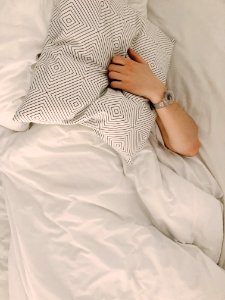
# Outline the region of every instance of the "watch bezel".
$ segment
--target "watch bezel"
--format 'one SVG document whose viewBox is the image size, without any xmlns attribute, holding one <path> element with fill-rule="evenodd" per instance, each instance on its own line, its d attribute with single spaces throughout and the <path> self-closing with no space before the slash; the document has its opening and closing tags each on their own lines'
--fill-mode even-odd
<svg viewBox="0 0 225 300">
<path fill-rule="evenodd" d="M 169 103 L 173 102 L 175 99 L 173 91 L 169 90 L 167 90 L 165 94 L 164 99 Z"/>
</svg>

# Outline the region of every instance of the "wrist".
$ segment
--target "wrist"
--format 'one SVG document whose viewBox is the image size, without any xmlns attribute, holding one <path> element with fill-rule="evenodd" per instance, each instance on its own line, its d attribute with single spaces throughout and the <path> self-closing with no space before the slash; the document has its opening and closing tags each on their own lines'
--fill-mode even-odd
<svg viewBox="0 0 225 300">
<path fill-rule="evenodd" d="M 173 104 L 175 100 L 175 98 L 174 94 L 172 90 L 166 90 L 164 94 L 164 95 L 163 99 L 160 102 L 151 104 L 153 105 L 155 109 L 160 109 L 168 106 L 169 105 Z"/>
<path fill-rule="evenodd" d="M 156 104 L 162 101 L 164 97 L 166 91 L 166 87 L 163 85 L 157 89 L 153 94 L 152 90 L 151 93 L 149 93 L 148 99 L 154 104 Z"/>
</svg>

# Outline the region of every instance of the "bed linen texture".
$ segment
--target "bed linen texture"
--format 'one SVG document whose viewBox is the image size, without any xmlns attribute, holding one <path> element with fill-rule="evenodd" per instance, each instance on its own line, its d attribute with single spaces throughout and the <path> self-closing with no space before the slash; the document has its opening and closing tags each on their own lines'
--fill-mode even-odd
<svg viewBox="0 0 225 300">
<path fill-rule="evenodd" d="M 10 229 L 9 225 L 8 218 L 5 206 L 5 200 L 3 196 L 3 188 L 2 183 L 0 178 L 0 298 L 6 300 L 4 299 L 8 299 L 8 255 L 9 247 L 10 233 Z"/>
<path fill-rule="evenodd" d="M 9 285 L 10 299 L 16 300 L 27 299 L 31 300 L 82 299 L 128 299 L 154 299 L 209 299 L 222 300 L 225 296 L 225 272 L 215 264 L 220 256 L 223 235 L 222 226 L 222 207 L 217 198 L 221 196 L 221 191 L 211 175 L 202 168 L 201 176 L 208 186 L 206 190 L 194 184 L 194 178 L 187 180 L 179 174 L 183 167 L 189 175 L 188 165 L 181 159 L 176 172 L 157 159 L 154 148 L 162 148 L 152 135 L 149 142 L 134 161 L 134 166 L 127 168 L 117 153 L 100 139 L 92 130 L 81 125 L 65 126 L 34 124 L 29 131 L 17 134 L 8 139 L 7 145 L 9 150 L 2 155 L 1 162 L 2 178 L 12 237 L 9 266 Z M 215 220 L 210 231 L 207 225 L 210 219 Z M 179 240 L 179 242 L 174 241 L 174 236 Z M 180 188 L 175 190 L 174 185 Z"/>
<path fill-rule="evenodd" d="M 4 188 L 2 184 L 1 173 L 0 174 L 0 299 L 8 300 L 8 258 L 10 239 L 10 228 L 8 219 L 8 215 L 6 209 L 5 200 L 3 190 Z M 9 136 L 15 133 L 14 131 L 5 128 L 1 126 L 0 127 L 0 157 L 4 151 L 7 151 L 6 147 L 5 147 L 7 140 Z"/>
<path fill-rule="evenodd" d="M 175 37 L 177 44 L 170 70 L 168 84 L 174 90 L 177 97 L 199 125 L 202 146 L 201 157 L 225 191 L 224 168 L 225 170 L 224 149 L 221 145 L 225 145 L 224 134 L 225 120 L 223 115 L 225 110 L 224 93 L 225 64 L 224 57 L 225 41 L 224 36 L 225 4 L 223 0 L 192 0 L 184 2 L 177 0 L 149 0 L 148 5 L 148 18 L 170 35 Z M 40 197 L 35 195 L 34 177 L 26 178 L 26 174 L 33 173 L 30 162 L 24 166 L 20 160 L 21 166 L 17 165 L 15 170 L 23 171 L 20 179 L 28 185 L 33 182 L 31 187 L 19 192 L 16 196 L 14 189 L 11 200 L 7 199 L 7 203 L 14 202 L 10 214 L 12 236 L 9 259 L 9 272 L 10 300 L 51 299 L 76 299 L 73 292 L 75 288 L 71 281 L 64 278 L 66 268 L 73 272 L 72 265 L 75 257 L 71 250 L 74 231 L 69 229 L 65 238 L 63 232 L 68 223 L 65 216 L 73 214 L 74 210 L 58 204 L 71 199 L 68 191 L 75 191 L 71 178 L 63 190 L 58 192 L 55 199 L 54 184 L 46 180 L 42 195 L 46 195 L 46 187 L 50 190 L 51 200 L 56 199 L 57 206 L 47 203 L 43 207 Z M 116 259 L 121 255 L 121 268 L 116 269 L 116 265 L 113 259 L 109 269 L 113 270 L 111 283 L 102 276 L 105 287 L 111 293 L 104 297 L 100 290 L 97 299 L 126 299 L 149 300 L 149 294 L 154 295 L 151 299 L 163 300 L 218 299 L 224 300 L 224 272 L 201 250 L 195 245 L 177 243 L 166 237 L 153 227 L 142 201 L 137 204 L 136 191 L 134 196 L 130 197 L 127 205 L 122 210 L 119 200 L 117 209 L 125 215 L 137 225 L 145 226 L 139 230 L 144 235 L 138 234 L 139 254 L 132 256 L 132 251 L 127 250 L 128 262 L 126 268 L 133 271 L 135 267 L 141 271 L 130 273 L 133 280 L 131 294 L 122 298 L 114 297 L 111 284 L 114 277 L 121 281 L 121 290 L 125 290 L 127 282 L 125 272 L 116 272 L 125 268 L 122 262 L 125 250 L 117 251 L 119 244 L 130 246 L 124 234 L 114 248 L 115 242 L 111 243 Z M 152 146 L 156 152 L 163 171 L 163 165 L 168 166 L 167 173 L 172 170 L 207 193 L 219 198 L 223 196 L 215 181 L 205 169 L 198 157 L 189 159 L 178 157 L 160 147 L 152 139 Z M 3 203 L 1 212 L 2 256 L 2 263 L 0 299 L 7 300 L 7 262 L 9 238 L 9 229 L 6 219 L 6 211 Z M 26 204 L 27 211 L 39 211 L 39 215 L 27 222 L 27 217 L 23 220 L 13 217 L 22 210 L 17 196 L 30 193 L 30 200 L 22 199 Z M 87 294 L 91 292 L 100 272 L 87 266 L 81 276 L 86 280 Z M 41 143 L 46 152 L 46 156 L 42 152 L 46 165 L 43 172 L 54 178 L 51 169 L 46 173 L 48 163 L 47 157 L 53 149 L 49 150 L 52 137 L 48 145 Z M 82 144 L 75 152 L 86 151 L 86 156 L 81 159 L 85 167 L 89 158 L 90 148 L 87 152 Z M 123 169 L 120 159 L 116 158 L 119 173 L 129 175 L 129 170 Z M 65 174 L 72 159 L 72 155 L 65 164 L 61 161 L 60 166 Z M 11 190 L 11 183 L 17 189 L 21 189 L 18 178 L 13 174 L 14 179 L 18 186 L 11 182 L 7 183 L 7 187 Z M 103 157 L 106 159 L 115 153 L 103 146 L 105 150 Z M 225 246 L 220 259 L 220 265 L 225 268 Z M 40 243 L 33 243 L 36 237 L 35 230 L 40 230 Z M 54 129 L 48 132 L 46 137 L 63 132 Z M 35 134 L 35 140 L 41 131 L 36 129 L 29 134 Z M 132 187 L 132 195 L 134 191 L 134 185 L 127 182 L 123 187 Z M 53 244 L 52 249 L 48 250 L 48 236 Z M 14 144 L 12 137 L 8 145 L 12 144 L 17 145 L 19 137 L 18 135 Z M 31 224 L 31 230 L 35 229 L 34 233 L 23 230 Z M 100 260 L 94 258 L 91 266 L 99 264 Z M 147 292 L 137 292 L 144 285 Z M 62 222 L 60 222 L 60 210 L 63 206 Z M 100 265 L 107 268 L 108 259 Z M 94 299 L 88 295 L 84 295 L 82 299 Z M 36 246 L 41 250 L 44 244 L 43 252 L 38 253 Z M 62 247 L 65 240 L 69 248 Z M 32 153 L 32 146 L 25 148 Z M 213 216 L 208 225 L 210 226 L 214 220 Z M 59 150 L 58 157 L 64 158 Z M 99 178 L 104 182 L 107 176 Z M 58 211 L 51 211 L 51 205 Z M 19 70 L 15 63 L 12 68 Z M 99 166 L 94 165 L 95 173 Z M 5 194 L 0 198 L 5 201 Z M 142 282 L 139 289 L 137 282 Z M 69 221 L 71 228 L 74 222 Z M 20 240 L 24 233 L 28 234 Z M 77 175 L 80 170 L 75 168 Z M 107 190 L 115 191 L 114 187 Z M 104 220 L 109 221 L 105 214 Z M 1 146 L 1 152 L 6 149 Z M 40 160 L 36 165 L 40 167 Z M 103 195 L 106 187 L 104 183 Z M 17 227 L 17 223 L 24 228 Z M 27 242 L 31 236 L 31 243 Z M 23 239 L 26 243 L 23 248 Z M 33 54 L 32 63 L 35 61 Z M 53 251 L 59 246 L 58 251 Z M 22 153 L 16 153 L 21 157 Z M 135 220 L 141 220 L 140 224 Z M 40 222 L 37 217 L 41 216 Z M 33 20 L 29 19 L 31 25 Z M 9 3 L 14 1 L 4 1 Z"/>
<path fill-rule="evenodd" d="M 36 56 L 41 50 L 43 44 L 46 37 L 52 9 L 55 0 L 0 0 L 0 71 L 0 109 L 1 113 L 0 118 L 0 125 L 12 130 L 21 131 L 27 130 L 29 125 L 21 122 L 13 121 L 13 117 L 17 109 L 22 103 L 30 85 L 32 67 L 36 62 Z"/>
<path fill-rule="evenodd" d="M 172 59 L 167 81 L 168 87 L 174 91 L 177 99 L 181 104 L 194 119 L 199 127 L 199 134 L 201 145 L 200 154 L 201 158 L 215 177 L 225 195 L 225 178 L 224 174 L 225 166 L 225 161 L 224 157 L 225 149 L 225 137 L 224 133 L 225 123 L 224 113 L 225 109 L 224 87 L 225 69 L 225 61 L 224 57 L 225 41 L 224 29 L 225 27 L 225 0 L 201 0 L 197 1 L 193 0 L 186 1 L 174 0 L 148 0 L 148 18 L 170 35 L 171 33 L 176 41 L 176 45 Z M 219 264 L 225 269 L 225 240 L 224 238 L 223 249 Z M 224 211 L 224 225 L 225 223 L 225 209 Z"/>
</svg>

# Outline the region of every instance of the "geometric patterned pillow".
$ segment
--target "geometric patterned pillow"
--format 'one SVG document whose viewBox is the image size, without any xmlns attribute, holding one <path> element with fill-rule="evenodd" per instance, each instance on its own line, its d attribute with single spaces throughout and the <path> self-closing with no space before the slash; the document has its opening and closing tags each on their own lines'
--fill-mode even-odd
<svg viewBox="0 0 225 300">
<path fill-rule="evenodd" d="M 35 68 L 30 89 L 23 103 L 17 111 L 14 117 L 17 121 L 47 124 L 55 124 L 72 125 L 78 123 L 90 127 L 107 143 L 120 153 L 127 163 L 131 163 L 136 153 L 142 149 L 146 142 L 155 120 L 156 114 L 150 107 L 148 102 L 144 98 L 122 91 L 110 88 L 107 73 L 107 69 L 113 55 L 126 55 L 129 47 L 138 52 L 149 64 L 153 72 L 161 81 L 165 83 L 174 42 L 156 26 L 143 17 L 140 13 L 128 6 L 123 0 L 58 0 L 52 16 L 47 39 Z"/>
</svg>

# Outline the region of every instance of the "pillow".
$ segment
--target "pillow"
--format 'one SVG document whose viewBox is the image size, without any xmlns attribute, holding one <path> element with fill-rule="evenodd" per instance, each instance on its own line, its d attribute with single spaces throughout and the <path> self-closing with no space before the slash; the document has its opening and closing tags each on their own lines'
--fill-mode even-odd
<svg viewBox="0 0 225 300">
<path fill-rule="evenodd" d="M 140 13 L 128 6 L 124 1 L 114 0 L 85 0 L 81 1 L 65 0 L 59 0 L 54 10 L 46 42 L 39 60 L 35 68 L 32 83 L 26 99 L 15 115 L 14 120 L 25 122 L 30 122 L 46 124 L 59 124 L 70 125 L 78 123 L 92 128 L 102 139 L 119 152 L 126 162 L 131 163 L 136 153 L 142 149 L 146 142 L 155 120 L 155 111 L 151 110 L 149 104 L 144 98 L 110 88 L 107 75 L 107 68 L 114 54 L 126 55 L 129 46 L 141 55 L 150 65 L 156 76 L 165 83 L 166 77 L 174 42 L 157 27 L 146 19 L 142 17 Z"/>
<path fill-rule="evenodd" d="M 128 4 L 134 8 L 135 9 L 141 12 L 143 16 L 144 15 L 146 18 L 147 16 L 147 8 L 148 0 L 126 0 Z"/>
<path fill-rule="evenodd" d="M 20 122 L 15 122 L 12 120 L 16 111 L 23 101 L 24 97 L 29 89 L 31 73 L 31 67 L 36 61 L 36 56 L 41 50 L 44 42 L 46 38 L 52 10 L 53 6 L 53 0 L 34 0 L 36 1 L 24 0 L 17 1 L 11 0 L 1 0 L 0 19 L 0 101 L 0 109 L 1 113 L 0 118 L 0 125 L 8 128 L 12 130 L 26 130 L 29 126 Z"/>
<path fill-rule="evenodd" d="M 22 123 L 17 121 L 13 121 L 13 117 L 16 111 L 23 101 L 26 94 L 27 94 L 30 84 L 32 70 L 32 66 L 36 63 L 36 56 L 41 50 L 46 37 L 52 11 L 53 5 L 56 0 L 34 0 L 36 1 L 24 0 L 17 1 L 9 0 L 1 0 L 0 21 L 0 106 L 1 115 L 0 118 L 0 125 L 12 130 L 21 131 L 28 129 L 28 124 Z M 144 11 L 143 7 L 138 1 L 128 0 L 128 3 L 138 9 Z"/>
</svg>

